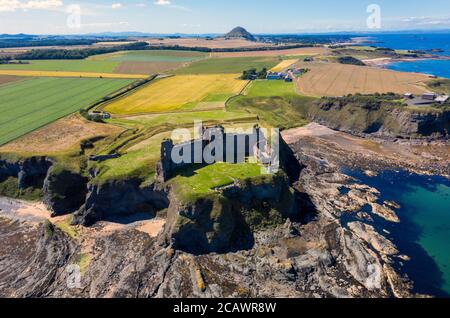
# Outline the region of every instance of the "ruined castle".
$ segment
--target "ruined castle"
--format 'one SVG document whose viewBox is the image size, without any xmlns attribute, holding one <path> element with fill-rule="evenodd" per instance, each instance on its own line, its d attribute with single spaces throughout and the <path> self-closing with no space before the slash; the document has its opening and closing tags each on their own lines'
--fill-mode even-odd
<svg viewBox="0 0 450 318">
<path fill-rule="evenodd" d="M 174 170 L 193 164 L 212 164 L 216 162 L 223 162 L 236 164 L 245 162 L 247 158 L 252 157 L 262 164 L 267 166 L 278 160 L 277 154 L 271 149 L 278 144 L 272 140 L 272 147 L 269 146 L 266 138 L 261 128 L 256 124 L 249 133 L 226 133 L 224 126 L 216 126 L 208 128 L 201 126 L 199 130 L 199 138 L 178 144 L 174 144 L 173 139 L 165 139 L 161 145 L 161 159 L 158 163 L 156 169 L 157 175 L 156 177 L 159 182 L 164 182 L 170 179 L 173 175 Z"/>
</svg>

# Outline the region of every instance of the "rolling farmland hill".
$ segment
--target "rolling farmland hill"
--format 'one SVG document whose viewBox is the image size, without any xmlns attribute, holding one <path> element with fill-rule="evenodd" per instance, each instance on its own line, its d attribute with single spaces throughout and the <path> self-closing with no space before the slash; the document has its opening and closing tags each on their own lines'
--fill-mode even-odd
<svg viewBox="0 0 450 318">
<path fill-rule="evenodd" d="M 0 120 L 0 145 L 4 144 L 64 116 L 74 112 L 131 83 L 133 80 L 121 79 L 97 79 L 53 78 L 36 78 L 28 80 L 10 84 L 0 87 L 0 113 L 2 114 Z"/>
<path fill-rule="evenodd" d="M 211 58 L 192 63 L 190 66 L 180 69 L 175 72 L 177 74 L 208 74 L 231 73 L 241 73 L 245 70 L 253 68 L 260 69 L 264 68 L 269 69 L 276 66 L 281 61 L 276 57 L 240 57 L 236 58 Z"/>
<path fill-rule="evenodd" d="M 298 88 L 299 92 L 306 95 L 315 96 L 341 96 L 358 93 L 365 94 L 382 93 L 395 92 L 393 93 L 403 94 L 407 92 L 416 93 L 421 93 L 426 91 L 424 81 L 430 80 L 427 76 L 422 74 L 397 72 L 383 69 L 364 66 L 347 65 L 334 63 L 302 63 L 302 67 L 308 67 L 310 71 L 297 80 Z"/>
</svg>

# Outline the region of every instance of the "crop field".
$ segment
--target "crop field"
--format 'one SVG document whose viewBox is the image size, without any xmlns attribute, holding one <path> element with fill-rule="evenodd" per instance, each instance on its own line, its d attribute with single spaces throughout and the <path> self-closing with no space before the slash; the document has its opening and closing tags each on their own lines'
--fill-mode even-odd
<svg viewBox="0 0 450 318">
<path fill-rule="evenodd" d="M 183 63 L 195 61 L 204 58 L 209 55 L 206 53 L 190 51 L 182 51 L 160 50 L 150 50 L 148 51 L 127 51 L 117 52 L 93 56 L 86 59 L 89 61 L 99 61 L 122 62 L 172 62 Z"/>
<path fill-rule="evenodd" d="M 125 79 L 145 79 L 150 75 L 132 74 L 121 74 L 105 73 L 83 72 L 54 71 L 39 71 L 17 70 L 0 70 L 0 76 L 5 75 L 27 77 L 49 77 L 84 78 L 94 78 Z"/>
<path fill-rule="evenodd" d="M 189 63 L 208 57 L 208 54 L 200 52 L 186 51 L 154 50 L 156 51 L 125 51 L 93 56 L 88 58 L 89 61 L 113 62 L 118 63 L 114 69 L 114 73 L 137 74 L 151 74 L 162 73 L 178 69 Z"/>
<path fill-rule="evenodd" d="M 270 69 L 275 66 L 281 61 L 275 57 L 240 57 L 238 58 L 211 58 L 198 61 L 193 63 L 189 66 L 178 70 L 174 73 L 179 74 L 202 74 L 239 73 L 252 68 L 260 69 L 265 68 Z"/>
<path fill-rule="evenodd" d="M 322 47 L 307 47 L 305 48 L 298 48 L 282 50 L 253 51 L 239 52 L 223 52 L 213 53 L 213 57 L 222 57 L 226 58 L 241 57 L 263 57 L 292 56 L 297 56 L 302 55 L 307 56 L 311 56 L 327 54 L 330 50 L 326 48 Z"/>
<path fill-rule="evenodd" d="M 294 64 L 299 60 L 295 59 L 287 59 L 285 60 L 284 60 L 270 70 L 270 71 L 275 72 L 280 72 L 284 70 L 290 66 Z"/>
<path fill-rule="evenodd" d="M 269 80 L 256 80 L 251 83 L 245 91 L 244 95 L 248 97 L 263 97 L 282 96 L 295 93 L 294 88 L 294 82 L 288 82 L 276 80 L 271 81 Z"/>
<path fill-rule="evenodd" d="M 0 113 L 2 114 L 0 120 L 0 145 L 4 144 L 58 119 L 64 116 L 74 112 L 131 83 L 131 80 L 121 79 L 80 79 L 58 78 L 36 78 L 7 85 L 0 87 Z"/>
<path fill-rule="evenodd" d="M 33 60 L 26 64 L 0 64 L 0 70 L 17 70 L 40 71 L 70 72 L 78 72 L 109 73 L 113 73 L 119 62 L 111 61 L 101 61 L 79 60 Z"/>
<path fill-rule="evenodd" d="M 127 74 L 148 74 L 147 76 L 151 74 L 157 74 L 164 73 L 178 69 L 184 66 L 184 63 L 172 62 L 121 62 L 115 70 L 116 73 Z"/>
<path fill-rule="evenodd" d="M 179 38 L 175 39 L 167 38 L 162 39 L 149 39 L 145 41 L 154 46 L 163 45 L 175 46 L 175 45 L 187 47 L 196 47 L 219 48 L 230 48 L 253 47 L 270 46 L 270 44 L 266 44 L 258 42 L 249 41 L 244 39 L 231 39 L 217 38 L 210 40 L 202 38 Z"/>
<path fill-rule="evenodd" d="M 127 96 L 112 102 L 104 107 L 105 111 L 121 115 L 158 112 L 169 112 L 182 109 L 193 110 L 199 105 L 207 107 L 212 104 L 216 108 L 221 106 L 226 99 L 237 94 L 247 85 L 248 81 L 239 80 L 237 74 L 213 74 L 209 75 L 188 75 L 176 76 L 158 80 L 150 84 Z"/>
<path fill-rule="evenodd" d="M 397 72 L 383 69 L 359 66 L 329 63 L 308 63 L 309 72 L 304 75 L 297 80 L 297 85 L 299 92 L 306 95 L 315 96 L 341 96 L 358 93 L 367 94 L 392 92 L 402 94 L 407 92 L 416 93 L 421 93 L 427 90 L 423 83 L 429 79 L 426 75 L 421 74 Z"/>
</svg>

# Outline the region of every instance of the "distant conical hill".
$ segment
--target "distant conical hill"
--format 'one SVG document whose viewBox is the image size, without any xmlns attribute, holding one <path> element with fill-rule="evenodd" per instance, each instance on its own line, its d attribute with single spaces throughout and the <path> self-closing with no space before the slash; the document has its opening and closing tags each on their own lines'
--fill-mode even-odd
<svg viewBox="0 0 450 318">
<path fill-rule="evenodd" d="M 227 39 L 245 39 L 251 41 L 256 41 L 255 37 L 244 28 L 242 27 L 236 27 L 224 36 Z"/>
</svg>

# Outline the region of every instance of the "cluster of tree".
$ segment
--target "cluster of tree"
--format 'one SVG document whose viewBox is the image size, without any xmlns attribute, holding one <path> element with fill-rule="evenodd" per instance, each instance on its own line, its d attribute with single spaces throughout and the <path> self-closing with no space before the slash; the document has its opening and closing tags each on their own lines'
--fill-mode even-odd
<svg viewBox="0 0 450 318">
<path fill-rule="evenodd" d="M 17 56 L 16 59 L 26 60 L 59 59 L 83 59 L 93 55 L 103 54 L 129 50 L 144 50 L 148 48 L 148 44 L 145 42 L 138 42 L 119 46 L 110 47 L 106 47 L 90 48 L 73 50 L 59 49 L 54 49 L 32 50 L 24 53 Z"/>
<path fill-rule="evenodd" d="M 11 56 L 0 56 L 0 64 L 8 64 L 9 62 L 12 58 Z"/>
<path fill-rule="evenodd" d="M 265 79 L 267 76 L 267 72 L 268 74 L 267 68 L 263 68 L 262 70 L 258 72 L 257 69 L 253 68 L 248 70 L 243 71 L 243 73 L 241 77 L 242 80 L 246 80 Z"/>
<path fill-rule="evenodd" d="M 51 46 L 62 46 L 83 45 L 91 45 L 99 41 L 98 40 L 92 39 L 40 39 L 34 40 L 12 39 L 6 40 L 0 40 L 0 48 L 24 47 L 28 47 Z"/>
<path fill-rule="evenodd" d="M 346 64 L 355 65 L 364 66 L 367 65 L 360 60 L 354 57 L 350 56 L 343 56 L 337 58 L 337 61 L 342 64 Z"/>
<path fill-rule="evenodd" d="M 293 44 L 295 45 L 272 46 L 237 48 L 219 48 L 197 47 L 189 47 L 177 45 L 168 45 L 148 46 L 145 50 L 160 50 L 189 51 L 193 51 L 210 53 L 215 52 L 236 52 L 259 51 L 270 51 L 286 49 L 290 49 L 310 47 L 314 47 L 314 45 L 306 44 Z"/>
</svg>

